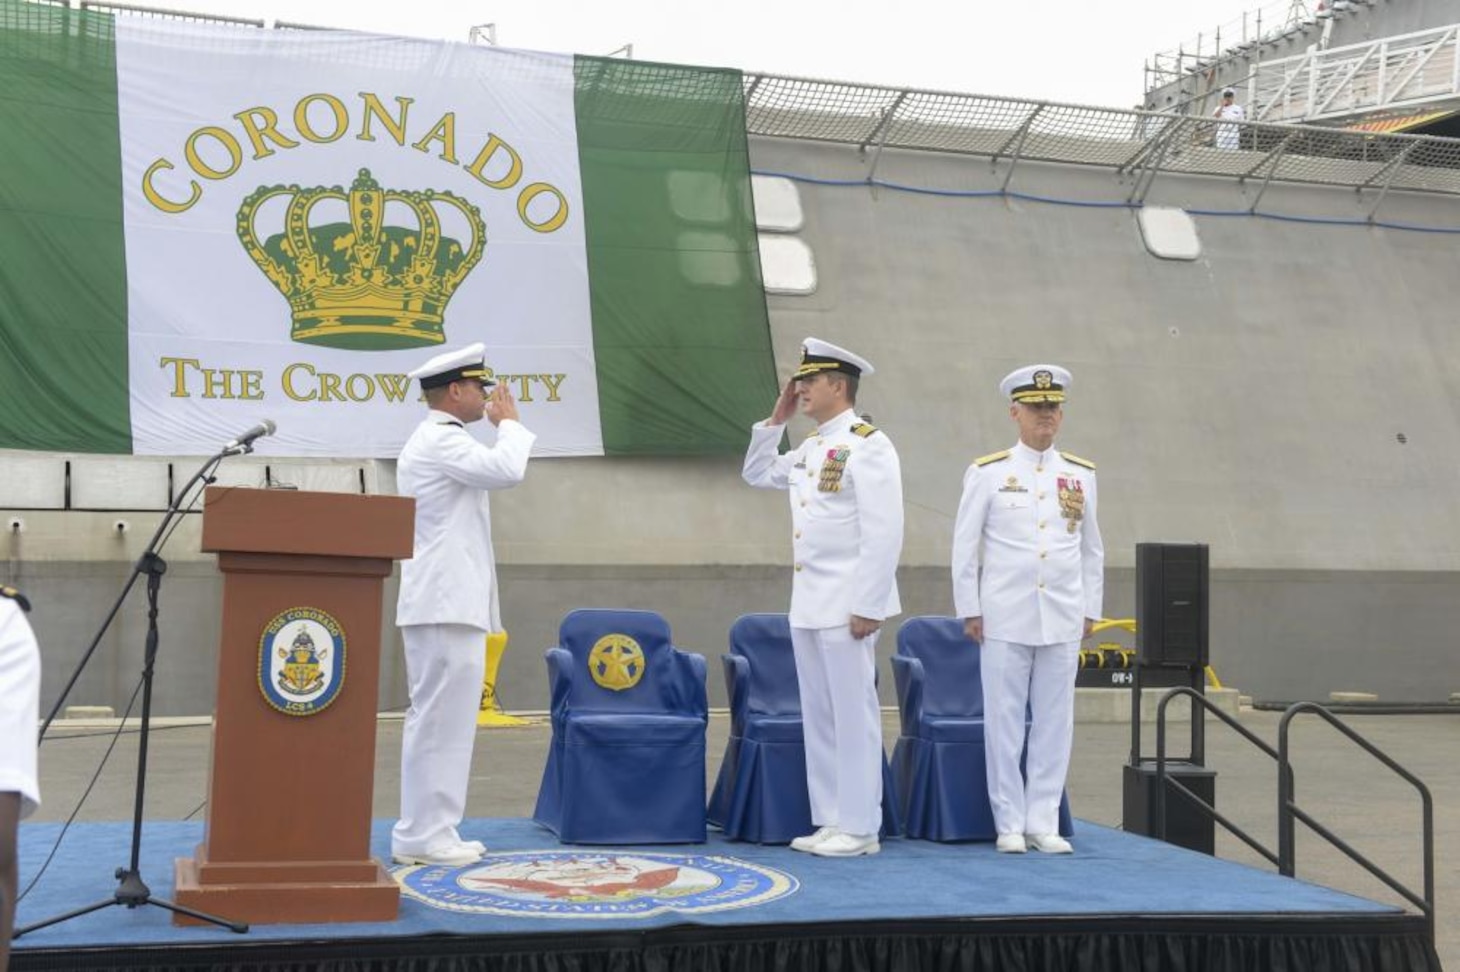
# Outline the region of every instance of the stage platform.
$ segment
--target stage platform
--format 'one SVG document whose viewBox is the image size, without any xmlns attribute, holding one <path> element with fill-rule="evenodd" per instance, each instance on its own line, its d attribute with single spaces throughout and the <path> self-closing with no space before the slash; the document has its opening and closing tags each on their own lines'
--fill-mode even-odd
<svg viewBox="0 0 1460 972">
<path fill-rule="evenodd" d="M 464 868 L 396 868 L 404 889 L 399 920 L 391 923 L 256 926 L 243 936 L 210 926 L 176 927 L 165 909 L 110 907 L 29 933 L 14 943 L 11 969 L 288 970 L 512 970 L 516 972 L 724 970 L 1098 970 L 1102 972 L 1301 970 L 1423 972 L 1441 969 L 1420 917 L 1379 903 L 1082 821 L 1077 822 L 1074 856 L 998 855 L 989 843 L 947 845 L 894 838 L 876 856 L 834 861 L 711 836 L 707 844 L 624 848 L 567 847 L 527 819 L 475 819 L 461 830 L 491 848 L 483 863 Z M 113 896 L 113 869 L 129 861 L 130 823 L 73 824 L 49 869 L 19 906 L 19 927 Z M 145 826 L 141 873 L 157 897 L 170 898 L 174 858 L 190 856 L 202 835 L 202 823 L 158 821 Z M 35 875 L 61 828 L 53 822 L 21 826 L 21 888 Z M 374 851 L 388 860 L 389 821 L 375 822 Z"/>
</svg>

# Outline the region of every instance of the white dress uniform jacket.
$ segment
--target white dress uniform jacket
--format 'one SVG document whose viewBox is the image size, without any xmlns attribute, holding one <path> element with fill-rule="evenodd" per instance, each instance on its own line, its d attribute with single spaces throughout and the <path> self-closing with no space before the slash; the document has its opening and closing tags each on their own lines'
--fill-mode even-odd
<svg viewBox="0 0 1460 972">
<path fill-rule="evenodd" d="M 1011 450 L 978 460 L 967 469 L 955 527 L 952 562 L 955 608 L 959 618 L 983 617 L 985 638 L 1025 645 L 1046 645 L 1081 641 L 1085 618 L 1101 618 L 1103 594 L 1103 546 L 1097 522 L 1096 474 L 1090 464 L 1051 449 L 1039 452 L 1019 442 Z"/>
<path fill-rule="evenodd" d="M 416 498 L 414 557 L 403 562 L 395 623 L 400 626 L 427 624 L 461 624 L 492 632 L 502 630 L 492 544 L 489 502 L 485 490 L 513 487 L 523 480 L 535 436 L 516 420 L 503 419 L 497 427 L 497 444 L 488 447 L 474 438 L 457 419 L 446 413 L 432 410 L 406 443 L 400 455 L 397 472 L 398 493 Z"/>
<path fill-rule="evenodd" d="M 903 538 L 903 501 L 899 458 L 888 436 L 863 422 L 851 408 L 824 423 L 795 449 L 781 456 L 776 453 L 784 427 L 756 423 L 743 467 L 743 479 L 754 487 L 788 489 L 793 521 L 794 570 L 789 622 L 792 627 L 823 629 L 847 625 L 852 615 L 880 621 L 901 612 L 895 574 Z"/>
<path fill-rule="evenodd" d="M 40 672 L 39 650 L 32 630 L 17 602 L 7 597 L 0 597 L 0 792 L 15 792 L 21 795 L 21 817 L 28 816 L 40 802 L 37 778 L 37 736 Z"/>
</svg>

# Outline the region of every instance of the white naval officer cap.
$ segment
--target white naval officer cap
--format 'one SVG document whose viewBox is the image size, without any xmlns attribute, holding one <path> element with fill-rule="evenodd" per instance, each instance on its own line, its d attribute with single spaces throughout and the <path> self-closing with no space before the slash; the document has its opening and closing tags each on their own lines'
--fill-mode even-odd
<svg viewBox="0 0 1460 972">
<path fill-rule="evenodd" d="M 1038 403 L 1047 402 L 1062 403 L 1072 382 L 1070 372 L 1060 366 L 1048 364 L 1034 364 L 1017 369 L 1006 376 L 1000 383 L 1000 392 L 1016 403 Z"/>
<path fill-rule="evenodd" d="M 485 349 L 484 344 L 478 342 L 457 350 L 442 352 L 408 374 L 409 379 L 419 379 L 423 390 L 444 386 L 459 380 L 478 380 L 485 388 L 495 384 L 486 371 L 484 359 Z"/>
<path fill-rule="evenodd" d="M 792 379 L 800 379 L 827 372 L 840 372 L 856 377 L 873 374 L 875 368 L 865 359 L 834 344 L 809 336 L 803 343 L 801 361 Z"/>
</svg>

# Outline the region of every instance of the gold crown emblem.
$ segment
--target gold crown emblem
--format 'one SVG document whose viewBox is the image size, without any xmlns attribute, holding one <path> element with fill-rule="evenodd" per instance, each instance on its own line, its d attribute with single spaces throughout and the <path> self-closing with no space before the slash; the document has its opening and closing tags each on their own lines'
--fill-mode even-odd
<svg viewBox="0 0 1460 972">
<path fill-rule="evenodd" d="M 247 197 L 238 211 L 237 234 L 249 256 L 290 303 L 292 318 L 291 336 L 294 341 L 355 350 L 391 350 L 444 343 L 444 313 L 447 302 L 481 258 L 486 240 L 485 225 L 477 208 L 449 191 L 383 190 L 368 169 L 362 169 L 347 193 L 337 186 L 301 189 L 298 185 L 261 187 Z M 289 195 L 283 230 L 261 241 L 255 231 L 255 216 L 264 202 Z M 472 235 L 469 245 L 442 235 L 439 204 L 453 207 L 467 219 Z M 310 212 L 325 199 L 345 202 L 350 221 L 310 225 Z M 388 203 L 402 203 L 415 214 L 416 227 L 385 224 L 385 208 Z"/>
</svg>

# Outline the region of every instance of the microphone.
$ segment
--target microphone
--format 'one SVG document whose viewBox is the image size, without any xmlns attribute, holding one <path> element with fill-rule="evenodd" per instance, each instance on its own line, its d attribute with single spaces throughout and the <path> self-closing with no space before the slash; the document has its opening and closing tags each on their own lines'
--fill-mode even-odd
<svg viewBox="0 0 1460 972">
<path fill-rule="evenodd" d="M 273 434 L 276 430 L 276 424 L 271 420 L 266 419 L 261 423 L 256 425 L 225 445 L 222 452 L 227 455 L 244 454 L 252 451 L 252 444 L 256 439 Z"/>
</svg>

